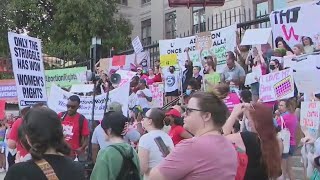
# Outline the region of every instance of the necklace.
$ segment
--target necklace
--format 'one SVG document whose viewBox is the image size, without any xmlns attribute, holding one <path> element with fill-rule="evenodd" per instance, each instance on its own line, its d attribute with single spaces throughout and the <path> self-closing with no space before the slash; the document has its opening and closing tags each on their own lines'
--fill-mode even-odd
<svg viewBox="0 0 320 180">
<path fill-rule="evenodd" d="M 219 131 L 215 129 L 211 129 L 213 130 L 205 131 L 206 132 L 199 134 L 201 135 L 197 135 L 198 137 L 206 135 L 221 135 L 220 131 Z"/>
</svg>

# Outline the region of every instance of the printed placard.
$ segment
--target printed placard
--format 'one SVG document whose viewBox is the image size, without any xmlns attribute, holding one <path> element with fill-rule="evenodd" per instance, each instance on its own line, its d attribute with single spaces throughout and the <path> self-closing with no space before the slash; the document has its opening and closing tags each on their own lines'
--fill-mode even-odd
<svg viewBox="0 0 320 180">
<path fill-rule="evenodd" d="M 160 58 L 160 66 L 162 67 L 171 66 L 175 66 L 177 63 L 177 54 L 169 54 L 167 55 L 161 55 Z"/>
<path fill-rule="evenodd" d="M 314 137 L 317 138 L 317 133 L 319 128 L 320 114 L 320 102 L 302 102 L 301 105 L 301 117 L 300 124 L 302 128 L 307 129 L 309 134 Z"/>
<path fill-rule="evenodd" d="M 262 102 L 267 102 L 290 98 L 294 96 L 294 90 L 293 73 L 292 69 L 287 69 L 285 70 L 261 76 L 260 80 L 259 97 Z"/>
<path fill-rule="evenodd" d="M 41 102 L 47 103 L 46 83 L 45 79 L 43 59 L 42 53 L 41 40 L 36 38 L 31 37 L 10 32 L 8 32 L 8 38 L 11 55 L 14 74 L 17 90 L 19 105 L 20 109 Z"/>
</svg>

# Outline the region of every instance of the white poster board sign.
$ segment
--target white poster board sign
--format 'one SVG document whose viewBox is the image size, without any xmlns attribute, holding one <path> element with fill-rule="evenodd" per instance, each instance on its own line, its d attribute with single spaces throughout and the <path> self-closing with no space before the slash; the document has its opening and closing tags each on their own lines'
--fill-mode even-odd
<svg viewBox="0 0 320 180">
<path fill-rule="evenodd" d="M 8 38 L 11 55 L 14 74 L 17 90 L 19 105 L 20 109 L 37 103 L 42 102 L 46 103 L 47 101 L 46 85 L 45 78 L 43 59 L 42 52 L 41 40 L 31 37 L 14 33 L 8 32 Z"/>
<path fill-rule="evenodd" d="M 301 105 L 301 117 L 300 124 L 302 128 L 302 129 L 306 129 L 309 135 L 311 135 L 314 139 L 318 138 L 318 133 L 320 117 L 320 102 L 302 102 Z"/>
<path fill-rule="evenodd" d="M 73 93 L 82 93 L 87 94 L 85 93 L 93 92 L 94 84 L 75 84 L 71 86 L 70 92 Z M 98 86 L 97 88 L 99 88 Z"/>
<path fill-rule="evenodd" d="M 276 72 L 261 76 L 260 81 L 259 93 L 259 97 L 262 102 L 268 102 L 275 101 L 277 100 L 290 98 L 294 96 L 294 88 L 293 73 L 292 69 L 287 69 L 277 72 Z"/>
<path fill-rule="evenodd" d="M 259 29 L 248 29 L 246 30 L 241 42 L 241 45 L 256 45 L 267 44 L 271 35 L 271 28 L 261 28 Z"/>
<path fill-rule="evenodd" d="M 132 41 L 132 45 L 135 53 L 139 53 L 143 51 L 143 47 L 139 37 L 138 36 Z"/>
</svg>

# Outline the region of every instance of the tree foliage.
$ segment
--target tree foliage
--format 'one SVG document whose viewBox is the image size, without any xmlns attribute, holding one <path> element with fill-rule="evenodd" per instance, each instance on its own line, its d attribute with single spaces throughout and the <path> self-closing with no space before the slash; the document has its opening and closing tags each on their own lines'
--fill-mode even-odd
<svg viewBox="0 0 320 180">
<path fill-rule="evenodd" d="M 27 0 L 0 0 L 9 2 L 5 6 L 6 17 L 4 19 L 6 27 L 3 27 L 16 32 L 28 32 L 28 35 L 41 38 L 43 42 L 43 52 L 56 57 L 73 59 L 75 57 L 87 57 L 91 43 L 91 37 L 98 36 L 102 38 L 104 55 L 108 54 L 110 48 L 115 46 L 118 50 L 126 48 L 129 42 L 132 28 L 129 22 L 118 15 L 117 0 Z M 3 33 L 0 28 L 1 37 Z M 0 23 L 2 21 L 0 17 Z"/>
</svg>

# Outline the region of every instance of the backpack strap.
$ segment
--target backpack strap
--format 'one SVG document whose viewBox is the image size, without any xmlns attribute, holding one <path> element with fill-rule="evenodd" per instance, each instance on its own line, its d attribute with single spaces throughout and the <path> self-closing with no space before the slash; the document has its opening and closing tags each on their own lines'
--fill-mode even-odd
<svg viewBox="0 0 320 180">
<path fill-rule="evenodd" d="M 133 153 L 133 149 L 134 148 L 130 147 L 130 152 L 129 156 L 124 154 L 124 152 L 118 147 L 114 145 L 110 145 L 110 147 L 112 147 L 118 151 L 122 157 L 123 159 L 122 163 L 121 168 L 118 175 L 116 179 L 120 179 L 120 178 L 124 173 L 127 169 L 128 171 L 127 166 L 130 161 L 131 161 L 135 168 L 137 169 L 136 165 L 132 162 L 132 158 L 134 157 Z"/>
<path fill-rule="evenodd" d="M 82 133 L 84 121 L 85 117 L 81 114 L 80 113 L 79 124 L 79 142 L 81 146 L 82 137 Z"/>
<path fill-rule="evenodd" d="M 44 159 L 37 161 L 35 161 L 36 164 L 41 170 L 47 178 L 49 180 L 59 180 L 58 176 L 57 178 L 55 171 L 54 173 L 54 170 L 50 164 Z"/>
</svg>

